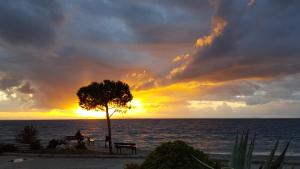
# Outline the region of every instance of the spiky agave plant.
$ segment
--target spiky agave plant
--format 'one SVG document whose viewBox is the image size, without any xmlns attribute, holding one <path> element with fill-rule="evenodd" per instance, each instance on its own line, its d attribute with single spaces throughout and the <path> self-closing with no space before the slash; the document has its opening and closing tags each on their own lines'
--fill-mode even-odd
<svg viewBox="0 0 300 169">
<path fill-rule="evenodd" d="M 249 169 L 251 168 L 251 164 L 252 154 L 254 149 L 254 145 L 256 137 L 256 134 L 255 134 L 250 143 L 251 144 L 248 144 L 249 136 L 249 131 L 247 131 L 245 135 L 244 131 L 239 142 L 239 135 L 237 130 L 237 132 L 235 142 L 235 143 L 232 154 L 232 158 L 230 161 L 229 168 L 232 169 Z M 194 158 L 206 168 L 210 169 L 214 168 L 213 167 L 206 164 L 199 160 L 194 157 L 192 158 Z M 229 169 L 226 167 L 224 167 L 224 169 Z"/>
<path fill-rule="evenodd" d="M 247 130 L 246 134 L 242 133 L 241 138 L 239 142 L 239 135 L 237 131 L 237 133 L 233 150 L 232 155 L 229 166 L 232 169 L 249 169 L 251 168 L 251 164 L 252 156 L 254 148 L 256 136 L 256 133 L 250 143 L 249 145 L 248 143 L 249 137 L 249 133 Z M 287 150 L 290 143 L 290 140 L 287 144 L 284 150 L 281 154 L 281 155 L 277 157 L 277 159 L 273 161 L 275 153 L 277 149 L 279 143 L 279 139 L 278 139 L 275 144 L 275 145 L 265 163 L 261 166 L 260 165 L 260 169 L 278 169 L 282 167 Z"/>
<path fill-rule="evenodd" d="M 236 135 L 235 143 L 232 154 L 232 157 L 230 161 L 230 168 L 237 169 L 250 169 L 251 167 L 252 153 L 253 153 L 256 136 L 256 134 L 255 134 L 250 143 L 251 144 L 248 144 L 249 136 L 249 131 L 247 131 L 245 135 L 243 131 L 243 133 L 241 136 L 240 142 L 239 140 L 239 136 L 238 131 Z"/>
<path fill-rule="evenodd" d="M 270 153 L 270 154 L 264 164 L 260 166 L 260 169 L 277 169 L 281 168 L 284 162 L 285 155 L 289 146 L 289 145 L 291 141 L 292 140 L 289 140 L 284 149 L 282 153 L 274 160 L 273 161 L 275 154 L 275 153 L 278 147 L 279 141 L 279 139 L 277 139 L 277 140 L 274 147 Z"/>
</svg>

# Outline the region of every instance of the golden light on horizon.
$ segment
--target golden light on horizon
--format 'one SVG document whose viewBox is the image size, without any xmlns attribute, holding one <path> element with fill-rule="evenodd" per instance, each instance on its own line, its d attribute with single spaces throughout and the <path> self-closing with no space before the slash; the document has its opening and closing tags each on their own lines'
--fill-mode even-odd
<svg viewBox="0 0 300 169">
<path fill-rule="evenodd" d="M 145 112 L 146 110 L 144 106 L 144 104 L 141 99 L 133 99 L 130 104 L 131 104 L 131 108 L 129 109 L 127 113 L 133 115 L 138 115 Z"/>
<path fill-rule="evenodd" d="M 103 112 L 91 110 L 87 110 L 83 109 L 80 107 L 76 109 L 76 112 L 78 116 L 85 118 L 105 118 L 105 113 Z"/>
<path fill-rule="evenodd" d="M 126 115 L 129 115 L 129 117 L 139 117 L 140 112 L 141 113 L 143 113 L 146 111 L 141 100 L 139 99 L 134 99 L 129 103 L 131 106 L 131 108 L 126 111 L 128 112 L 125 113 L 117 113 L 112 116 L 114 119 L 114 117 L 118 118 L 125 117 L 126 119 Z M 106 117 L 106 116 L 105 112 L 92 110 L 86 110 L 80 107 L 79 107 L 74 110 L 75 111 L 77 116 L 84 118 L 93 119 L 105 119 Z M 110 109 L 109 112 L 110 115 L 112 115 L 114 111 L 114 109 Z M 121 114 L 121 116 L 119 115 Z"/>
<path fill-rule="evenodd" d="M 246 103 L 241 101 L 232 102 L 230 101 L 205 101 L 195 100 L 191 100 L 187 102 L 189 103 L 188 108 L 193 110 L 197 110 L 205 108 L 210 108 L 215 110 L 223 106 L 228 106 L 232 108 L 237 108 L 246 107 Z"/>
<path fill-rule="evenodd" d="M 201 110 L 208 107 L 212 108 L 213 110 L 217 107 L 222 107 L 220 102 L 213 102 L 209 101 L 205 102 L 197 102 L 193 96 L 196 95 L 200 95 L 202 92 L 201 88 L 213 87 L 221 85 L 224 83 L 202 82 L 191 81 L 187 82 L 175 83 L 171 84 L 162 86 L 157 86 L 150 88 L 138 90 L 131 90 L 134 97 L 134 99 L 127 104 L 132 106 L 127 111 L 123 113 L 117 112 L 113 114 L 112 119 L 141 118 L 157 118 L 180 117 L 184 117 L 184 115 L 177 112 L 192 111 L 196 111 Z M 70 104 L 68 103 L 63 107 L 55 109 L 45 110 L 36 110 L 31 112 L 21 113 L 15 112 L 14 117 L 18 116 L 19 119 L 106 119 L 106 113 L 102 111 L 98 111 L 92 110 L 88 111 L 80 108 L 76 99 L 72 99 Z M 1 118 L 6 119 L 12 119 L 13 117 L 8 113 L 1 112 Z M 227 101 L 226 104 L 232 107 L 240 106 L 240 104 L 228 103 Z M 114 109 L 109 109 L 110 114 L 114 113 Z"/>
</svg>

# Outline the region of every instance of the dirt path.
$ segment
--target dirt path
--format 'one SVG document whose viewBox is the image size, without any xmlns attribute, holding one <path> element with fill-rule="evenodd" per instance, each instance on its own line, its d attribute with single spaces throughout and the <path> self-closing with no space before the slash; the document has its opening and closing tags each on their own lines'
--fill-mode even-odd
<svg viewBox="0 0 300 169">
<path fill-rule="evenodd" d="M 125 165 L 125 164 L 132 163 L 137 163 L 139 164 L 143 162 L 143 159 L 118 158 L 54 158 L 34 157 L 23 157 L 26 159 L 22 162 L 14 163 L 9 161 L 11 160 L 19 158 L 23 158 L 22 157 L 12 156 L 0 156 L 0 169 L 123 169 Z"/>
</svg>

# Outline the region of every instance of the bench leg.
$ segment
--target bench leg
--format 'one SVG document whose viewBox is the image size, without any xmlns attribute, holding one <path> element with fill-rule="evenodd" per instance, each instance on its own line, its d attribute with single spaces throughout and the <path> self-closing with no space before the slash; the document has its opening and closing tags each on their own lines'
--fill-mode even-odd
<svg viewBox="0 0 300 169">
<path fill-rule="evenodd" d="M 132 147 L 131 149 L 131 153 L 132 155 L 135 154 L 136 156 L 136 147 Z"/>
</svg>

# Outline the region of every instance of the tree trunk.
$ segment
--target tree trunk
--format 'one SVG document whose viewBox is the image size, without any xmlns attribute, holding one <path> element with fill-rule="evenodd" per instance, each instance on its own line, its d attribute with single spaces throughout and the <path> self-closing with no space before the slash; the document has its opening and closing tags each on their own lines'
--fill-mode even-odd
<svg viewBox="0 0 300 169">
<path fill-rule="evenodd" d="M 106 117 L 108 130 L 108 134 L 109 148 L 109 152 L 112 153 L 113 153 L 112 144 L 111 131 L 110 116 L 108 110 L 108 106 L 107 105 L 105 106 L 106 110 Z"/>
</svg>

